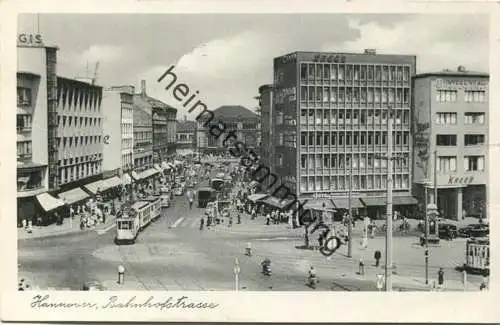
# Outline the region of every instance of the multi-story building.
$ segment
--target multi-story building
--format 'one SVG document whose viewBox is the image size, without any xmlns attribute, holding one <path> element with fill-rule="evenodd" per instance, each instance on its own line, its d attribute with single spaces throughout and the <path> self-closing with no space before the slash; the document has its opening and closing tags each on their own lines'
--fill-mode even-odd
<svg viewBox="0 0 500 325">
<path fill-rule="evenodd" d="M 17 52 L 17 112 L 16 116 L 17 144 L 17 190 L 18 220 L 29 219 L 33 220 L 39 213 L 48 212 L 60 206 L 61 202 L 46 192 L 58 190 L 57 167 L 58 148 L 56 144 L 57 132 L 57 81 L 56 77 L 57 47 L 44 46 L 41 35 L 20 34 L 18 39 Z"/>
<path fill-rule="evenodd" d="M 381 216 L 386 208 L 387 161 L 383 158 L 387 154 L 388 114 L 391 109 L 394 117 L 393 140 L 393 152 L 401 158 L 394 162 L 393 176 L 394 192 L 393 202 L 396 210 L 405 213 L 407 208 L 417 202 L 411 195 L 412 174 L 411 169 L 410 99 L 411 95 L 411 78 L 415 74 L 416 57 L 408 55 L 379 55 L 373 50 L 366 50 L 363 54 L 303 52 L 295 52 L 274 59 L 274 95 L 273 106 L 276 122 L 271 145 L 274 149 L 273 163 L 275 172 L 287 188 L 300 199 L 308 199 L 309 203 L 339 209 L 347 209 L 349 187 L 352 192 L 351 208 L 368 208 L 363 212 L 372 217 Z"/>
<path fill-rule="evenodd" d="M 59 149 L 58 163 L 59 169 L 59 183 L 64 190 L 82 185 L 93 181 L 102 177 L 103 147 L 103 128 L 102 101 L 103 91 L 102 87 L 87 82 L 58 76 L 57 81 L 58 95 L 57 93 L 58 127 L 57 145 Z"/>
<path fill-rule="evenodd" d="M 259 88 L 259 105 L 261 117 L 261 148 L 260 153 L 261 163 L 269 168 L 270 172 L 274 174 L 274 166 L 272 157 L 274 156 L 273 135 L 276 120 L 273 108 L 273 85 L 264 85 Z M 266 178 L 263 185 L 267 187 L 271 185 L 272 179 Z"/>
<path fill-rule="evenodd" d="M 417 75 L 414 79 L 413 115 L 414 125 L 413 166 L 415 195 L 425 199 L 425 191 L 427 186 L 428 202 L 435 202 L 435 193 L 437 193 L 437 206 L 443 217 L 459 219 L 465 216 L 485 216 L 488 154 L 488 122 L 489 74 L 467 71 L 464 67 L 460 67 L 455 71 L 448 70 Z"/>
<path fill-rule="evenodd" d="M 185 155 L 193 153 L 196 149 L 196 122 L 188 120 L 184 116 L 184 120 L 177 121 L 176 132 L 176 141 L 177 145 L 176 149 L 176 153 L 181 155 Z"/>
<path fill-rule="evenodd" d="M 134 152 L 133 150 L 134 164 L 134 168 L 149 168 L 153 166 L 153 137 L 152 114 L 152 105 L 148 102 L 145 90 L 145 83 L 143 82 L 141 89 L 141 93 L 137 94 L 134 94 L 133 101 L 134 101 L 133 122 Z"/>
<path fill-rule="evenodd" d="M 167 155 L 170 159 L 171 158 L 176 154 L 177 143 L 176 143 L 177 113 L 177 109 L 174 108 L 170 106 L 166 105 L 167 127 Z"/>
<path fill-rule="evenodd" d="M 238 140 L 246 144 L 247 148 L 259 153 L 260 137 L 260 119 L 258 115 L 243 106 L 233 106 L 227 105 L 218 108 L 212 112 L 214 114 L 213 119 L 210 125 L 217 123 L 224 123 L 225 132 L 234 131 Z M 225 137 L 221 137 L 217 138 L 209 134 L 209 130 L 210 126 L 204 127 L 205 121 L 201 119 L 198 123 L 197 130 L 197 148 L 199 152 L 210 153 L 224 152 L 228 149 L 223 143 Z"/>
<path fill-rule="evenodd" d="M 133 102 L 134 86 L 119 86 L 104 90 L 102 106 L 103 114 L 103 128 L 104 132 L 103 141 L 104 146 L 103 161 L 103 174 L 105 178 L 121 174 L 122 172 L 126 172 L 132 169 L 133 163 Z"/>
</svg>

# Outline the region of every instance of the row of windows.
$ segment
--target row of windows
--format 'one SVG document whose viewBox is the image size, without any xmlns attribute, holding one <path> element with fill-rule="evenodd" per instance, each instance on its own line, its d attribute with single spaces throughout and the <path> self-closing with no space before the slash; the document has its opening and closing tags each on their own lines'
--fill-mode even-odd
<svg viewBox="0 0 500 325">
<path fill-rule="evenodd" d="M 301 169 L 330 168 L 338 168 L 342 169 L 346 167 L 351 168 L 387 168 L 387 160 L 380 158 L 373 154 L 311 154 L 313 155 L 301 154 Z M 395 169 L 400 168 L 407 168 L 409 164 L 409 154 L 403 154 L 400 158 L 393 161 L 393 166 Z"/>
<path fill-rule="evenodd" d="M 58 118 L 58 125 L 61 125 L 61 120 L 62 122 L 62 126 L 65 127 L 83 127 L 102 126 L 102 118 L 98 117 L 84 117 L 59 115 Z"/>
<path fill-rule="evenodd" d="M 153 136 L 153 132 L 151 131 L 135 131 L 134 133 L 133 131 L 134 140 L 152 140 Z"/>
<path fill-rule="evenodd" d="M 80 164 L 80 163 L 96 161 L 100 159 L 102 159 L 102 153 L 98 153 L 97 156 L 93 155 L 88 155 L 77 157 L 71 158 L 67 158 L 60 160 L 58 160 L 58 166 L 64 166 L 76 164 Z"/>
<path fill-rule="evenodd" d="M 382 190 L 386 188 L 387 182 L 387 175 L 353 175 L 350 181 L 350 176 L 305 177 L 301 177 L 301 182 L 300 186 L 301 192 L 327 191 L 334 190 L 348 190 L 352 183 L 352 190 L 376 190 L 374 189 Z M 393 176 L 393 189 L 408 189 L 409 185 L 409 176 L 406 174 L 397 174 Z"/>
<path fill-rule="evenodd" d="M 28 114 L 18 114 L 16 117 L 16 129 L 19 130 L 28 129 L 32 127 L 32 116 Z"/>
<path fill-rule="evenodd" d="M 101 136 L 75 136 L 73 137 L 64 137 L 62 138 L 58 137 L 57 140 L 57 144 L 60 148 L 62 143 L 62 146 L 63 150 L 67 148 L 76 147 L 85 145 L 86 147 L 87 145 L 100 144 L 101 142 Z"/>
<path fill-rule="evenodd" d="M 487 102 L 486 91 L 480 90 L 464 90 L 464 102 L 472 102 L 483 103 Z M 458 98 L 458 90 L 437 90 L 436 93 L 436 102 L 456 102 Z"/>
<path fill-rule="evenodd" d="M 30 88 L 24 87 L 17 87 L 17 106 L 26 106 L 31 105 L 32 101 L 32 93 Z"/>
<path fill-rule="evenodd" d="M 330 124 L 355 124 L 368 125 L 387 124 L 389 114 L 387 109 L 372 109 L 364 110 L 366 109 L 343 110 L 311 109 L 307 110 L 302 108 L 301 113 L 301 123 L 305 122 L 306 117 L 312 118 L 316 124 Z M 394 124 L 409 124 L 410 114 L 409 110 L 394 110 Z"/>
<path fill-rule="evenodd" d="M 447 125 L 453 125 L 457 124 L 457 112 L 436 112 L 436 124 Z M 485 113 L 481 112 L 464 112 L 464 124 L 485 124 Z"/>
<path fill-rule="evenodd" d="M 133 119 L 133 108 L 126 108 L 122 107 L 121 113 L 121 117 L 122 121 L 125 120 Z"/>
<path fill-rule="evenodd" d="M 122 154 L 121 159 L 121 166 L 125 167 L 129 166 L 133 164 L 133 157 L 132 153 L 128 153 L 126 154 Z"/>
<path fill-rule="evenodd" d="M 122 139 L 121 142 L 122 149 L 133 148 L 133 140 L 129 138 L 130 139 Z"/>
<path fill-rule="evenodd" d="M 439 134 L 437 135 L 436 136 L 436 145 L 441 146 L 456 146 L 457 144 L 457 135 L 452 135 L 448 134 L 444 135 L 443 134 Z M 483 134 L 468 134 L 464 135 L 464 145 L 467 146 L 481 145 L 485 143 L 485 135 Z"/>
<path fill-rule="evenodd" d="M 81 179 L 97 174 L 101 173 L 101 162 L 89 162 L 83 163 L 78 165 L 66 167 L 59 167 L 59 175 L 60 183 L 63 184 Z"/>
<path fill-rule="evenodd" d="M 310 101 L 310 102 L 337 103 L 384 103 L 409 103 L 409 98 L 410 92 L 409 88 L 396 88 L 367 88 L 335 87 L 331 88 L 327 87 L 305 86 L 301 86 L 301 102 Z"/>
<path fill-rule="evenodd" d="M 345 80 L 365 80 L 386 81 L 390 80 L 409 81 L 410 75 L 410 70 L 409 66 L 393 66 L 371 65 L 360 65 L 338 64 L 307 64 L 303 63 L 301 66 L 301 80 L 305 81 L 310 80 Z"/>
<path fill-rule="evenodd" d="M 437 171 L 442 172 L 453 172 L 457 171 L 457 156 L 439 156 L 437 163 Z M 464 171 L 484 171 L 484 163 L 485 159 L 484 156 L 464 156 Z"/>
<path fill-rule="evenodd" d="M 332 146 L 355 145 L 383 145 L 387 144 L 387 132 L 382 131 L 354 132 L 327 132 L 316 131 L 312 132 L 301 132 L 301 146 L 319 146 L 323 145 L 327 146 L 332 145 Z M 393 145 L 409 145 L 409 132 L 405 131 L 401 132 L 393 132 Z"/>
<path fill-rule="evenodd" d="M 133 124 L 125 123 L 127 124 L 123 123 L 121 125 L 121 134 L 124 135 L 130 135 L 132 136 L 134 134 L 133 129 Z"/>
<path fill-rule="evenodd" d="M 71 106 L 73 106 L 73 111 L 79 110 L 80 112 L 85 111 L 92 111 L 101 112 L 102 94 L 97 88 L 93 89 L 83 88 L 79 89 L 70 87 L 59 86 L 57 90 L 58 100 L 58 105 L 61 105 L 61 98 L 62 100 L 62 110 L 71 110 Z"/>
</svg>

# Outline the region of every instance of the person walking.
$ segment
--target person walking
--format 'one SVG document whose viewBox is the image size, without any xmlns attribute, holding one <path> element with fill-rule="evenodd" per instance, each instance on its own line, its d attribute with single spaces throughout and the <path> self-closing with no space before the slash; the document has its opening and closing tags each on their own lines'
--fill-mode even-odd
<svg viewBox="0 0 500 325">
<path fill-rule="evenodd" d="M 239 211 L 237 214 L 237 224 L 241 224 L 241 215 Z"/>
<path fill-rule="evenodd" d="M 270 225 L 270 222 L 271 216 L 269 212 L 267 212 L 266 217 L 266 225 Z"/>
<path fill-rule="evenodd" d="M 375 267 L 379 267 L 380 261 L 382 255 L 380 251 L 378 250 L 376 250 L 374 254 L 375 262 L 376 260 Z"/>
<path fill-rule="evenodd" d="M 439 290 L 443 290 L 444 288 L 444 272 L 443 268 L 440 268 L 438 272 L 438 288 Z"/>
<path fill-rule="evenodd" d="M 359 274 L 362 276 L 364 276 L 364 262 L 362 256 L 359 261 Z"/>
<path fill-rule="evenodd" d="M 202 217 L 201 216 L 200 223 L 200 230 L 201 232 L 204 228 L 205 219 Z"/>
</svg>

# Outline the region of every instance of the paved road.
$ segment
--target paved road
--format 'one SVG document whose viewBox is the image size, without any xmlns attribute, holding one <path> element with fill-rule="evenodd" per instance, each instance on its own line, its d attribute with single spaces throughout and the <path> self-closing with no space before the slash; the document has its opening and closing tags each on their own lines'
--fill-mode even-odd
<svg viewBox="0 0 500 325">
<path fill-rule="evenodd" d="M 98 280 L 110 289 L 120 289 L 116 284 L 117 266 L 122 263 L 126 269 L 126 289 L 135 290 L 234 290 L 233 266 L 236 257 L 240 265 L 239 284 L 240 290 L 313 290 L 305 285 L 305 275 L 310 265 L 315 265 L 320 282 L 316 290 L 362 291 L 375 290 L 375 275 L 383 270 L 367 266 L 367 277 L 355 275 L 358 259 L 348 259 L 340 253 L 328 260 L 318 252 L 298 250 L 294 246 L 302 244 L 302 231 L 287 231 L 284 225 L 262 227 L 263 220 L 249 221 L 244 215 L 242 225 L 220 225 L 214 230 L 199 230 L 200 220 L 203 210 L 194 207 L 190 211 L 185 196 L 175 198 L 171 207 L 162 211 L 162 217 L 142 231 L 134 245 L 113 245 L 114 229 L 99 233 L 94 231 L 74 234 L 18 241 L 20 274 L 29 278 L 34 284 L 42 288 L 50 288 L 78 290 L 85 281 Z M 266 256 L 272 258 L 273 277 L 266 277 L 260 273 L 260 263 Z M 243 254 L 246 244 L 251 241 L 255 252 L 254 256 L 248 257 Z M 423 273 L 421 263 L 416 261 L 414 266 L 408 263 L 403 268 Z M 381 244 L 374 242 L 374 246 Z"/>
</svg>

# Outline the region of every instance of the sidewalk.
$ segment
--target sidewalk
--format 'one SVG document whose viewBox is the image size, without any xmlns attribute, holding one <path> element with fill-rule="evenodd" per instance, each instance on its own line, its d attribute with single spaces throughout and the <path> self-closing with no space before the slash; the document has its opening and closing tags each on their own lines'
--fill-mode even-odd
<svg viewBox="0 0 500 325">
<path fill-rule="evenodd" d="M 78 220 L 74 219 L 72 222 L 68 218 L 64 219 L 63 224 L 59 225 L 54 224 L 46 226 L 40 227 L 33 227 L 33 231 L 30 235 L 26 230 L 22 228 L 18 228 L 18 240 L 49 237 L 54 236 L 79 233 L 90 231 L 95 231 L 99 232 L 115 224 L 115 218 L 116 217 L 112 216 L 107 218 L 105 223 L 97 225 L 93 228 L 83 230 L 80 230 Z"/>
</svg>

